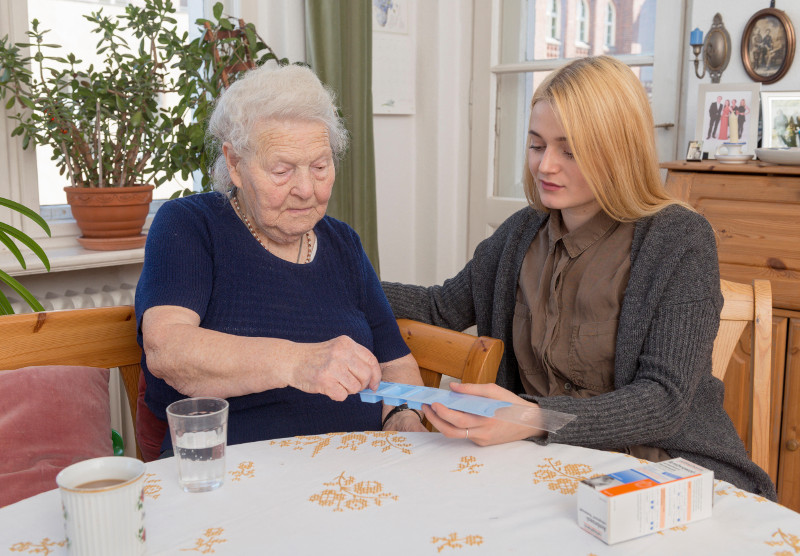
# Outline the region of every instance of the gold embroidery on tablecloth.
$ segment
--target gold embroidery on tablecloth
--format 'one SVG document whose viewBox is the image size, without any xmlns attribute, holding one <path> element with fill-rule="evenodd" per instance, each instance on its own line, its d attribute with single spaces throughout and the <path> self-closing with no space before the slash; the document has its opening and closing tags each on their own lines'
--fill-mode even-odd
<svg viewBox="0 0 800 556">
<path fill-rule="evenodd" d="M 152 473 L 147 473 L 145 476 L 144 488 L 143 490 L 144 496 L 148 496 L 154 499 L 158 499 L 160 495 L 162 488 L 160 484 L 161 479 L 155 479 L 156 474 Z"/>
<path fill-rule="evenodd" d="M 786 550 L 774 553 L 775 556 L 786 556 L 800 553 L 800 538 L 799 536 L 783 532 L 780 528 L 771 536 L 777 540 L 771 541 L 764 541 L 765 544 L 775 547 L 784 546 L 794 549 L 792 551 Z"/>
<path fill-rule="evenodd" d="M 645 465 L 652 463 L 651 461 L 645 459 L 639 458 L 630 454 L 620 453 L 622 455 L 626 457 L 627 458 L 636 459 L 640 464 Z"/>
<path fill-rule="evenodd" d="M 233 471 L 229 471 L 229 474 L 232 475 L 232 482 L 239 482 L 243 478 L 254 478 L 255 469 L 253 461 L 245 461 L 240 463 L 237 469 Z"/>
<path fill-rule="evenodd" d="M 66 539 L 59 541 L 53 541 L 46 537 L 37 543 L 30 542 L 28 541 L 16 543 L 10 547 L 10 552 L 26 552 L 30 554 L 37 554 L 48 555 L 57 547 L 64 547 L 66 544 Z"/>
<path fill-rule="evenodd" d="M 377 439 L 370 444 L 374 447 L 381 447 L 383 452 L 389 451 L 391 449 L 397 449 L 406 454 L 412 454 L 411 445 L 404 436 L 397 433 L 397 431 L 373 431 L 369 433 Z"/>
<path fill-rule="evenodd" d="M 215 553 L 214 545 L 227 542 L 227 539 L 220 538 L 224 532 L 224 528 L 218 527 L 220 528 L 209 528 L 204 532 L 202 537 L 196 539 L 194 547 L 181 549 L 181 551 L 196 551 L 204 554 Z"/>
<path fill-rule="evenodd" d="M 452 470 L 452 472 L 459 472 L 467 470 L 471 474 L 476 474 L 480 472 L 478 468 L 483 467 L 483 464 L 477 464 L 477 458 L 473 456 L 463 456 L 460 461 L 458 465 L 457 469 Z"/>
<path fill-rule="evenodd" d="M 361 510 L 372 504 L 380 507 L 385 500 L 397 500 L 399 496 L 383 491 L 383 485 L 376 481 L 361 481 L 357 483 L 354 477 L 345 475 L 344 471 L 331 482 L 324 483 L 325 486 L 336 487 L 331 489 L 325 489 L 320 493 L 312 495 L 308 500 L 318 504 L 323 507 L 334 507 L 334 511 L 343 512 L 342 506 L 350 510 Z"/>
<path fill-rule="evenodd" d="M 667 531 L 679 532 L 683 532 L 687 530 L 689 526 L 685 525 L 677 525 L 666 530 L 658 531 L 657 533 L 662 536 L 666 534 Z"/>
<path fill-rule="evenodd" d="M 765 497 L 739 489 L 731 484 L 725 484 L 725 486 L 721 486 L 723 481 L 719 480 L 715 480 L 715 495 L 722 496 L 733 495 L 739 498 L 749 498 L 759 503 L 762 503 L 768 501 Z"/>
<path fill-rule="evenodd" d="M 553 461 L 553 458 L 543 458 L 548 463 L 539 464 L 539 470 L 534 473 L 533 481 L 535 485 L 542 482 L 546 483 L 549 489 L 555 491 L 560 491 L 562 494 L 569 495 L 575 494 L 579 483 L 585 479 L 600 476 L 601 474 L 588 475 L 592 472 L 592 467 L 585 464 L 568 464 L 564 465 L 560 460 Z"/>
<path fill-rule="evenodd" d="M 477 546 L 483 544 L 483 540 L 482 536 L 476 535 L 468 535 L 462 538 L 459 538 L 457 533 L 451 533 L 446 537 L 433 537 L 431 543 L 436 544 L 443 543 L 437 547 L 437 551 L 440 552 L 446 548 L 463 548 L 464 545 L 471 546 Z"/>
<path fill-rule="evenodd" d="M 291 438 L 270 441 L 270 445 L 276 445 L 280 447 L 291 447 L 295 450 L 302 450 L 310 446 L 314 447 L 311 457 L 314 457 L 331 444 L 333 440 L 338 438 L 340 445 L 335 449 L 349 449 L 356 452 L 360 446 L 368 442 L 369 437 L 376 438 L 370 445 L 374 447 L 380 447 L 382 452 L 397 449 L 406 454 L 411 454 L 411 445 L 406 438 L 395 431 L 365 431 L 356 433 L 329 433 L 324 435 L 304 436 L 299 436 Z"/>
</svg>

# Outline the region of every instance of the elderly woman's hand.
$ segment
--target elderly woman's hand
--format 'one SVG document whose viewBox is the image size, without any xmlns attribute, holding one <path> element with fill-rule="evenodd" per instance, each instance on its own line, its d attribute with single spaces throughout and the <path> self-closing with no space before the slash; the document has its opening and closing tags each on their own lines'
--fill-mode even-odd
<svg viewBox="0 0 800 556">
<path fill-rule="evenodd" d="M 366 388 L 377 389 L 381 380 L 382 372 L 378 361 L 370 351 L 347 336 L 341 336 L 325 342 L 308 344 L 301 344 L 304 353 L 292 370 L 288 380 L 289 385 L 305 392 L 323 394 L 336 401 L 344 401 L 348 395 L 355 394 Z"/>
<path fill-rule="evenodd" d="M 415 432 L 429 432 L 421 422 L 419 414 L 415 411 L 409 410 L 400 411 L 391 416 L 386 422 L 383 427 L 383 430 L 390 431 Z"/>
</svg>

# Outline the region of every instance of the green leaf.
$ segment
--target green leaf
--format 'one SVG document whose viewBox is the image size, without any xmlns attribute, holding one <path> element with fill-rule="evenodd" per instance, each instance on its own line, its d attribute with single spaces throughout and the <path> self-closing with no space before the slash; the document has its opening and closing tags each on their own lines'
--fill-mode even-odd
<svg viewBox="0 0 800 556">
<path fill-rule="evenodd" d="M 31 219 L 44 229 L 48 236 L 51 236 L 51 231 L 46 221 L 37 213 L 24 205 L 6 198 L 0 197 L 0 206 L 5 206 Z"/>
<path fill-rule="evenodd" d="M 0 243 L 3 243 L 15 257 L 23 269 L 27 269 L 26 263 L 22 254 L 17 246 L 7 234 L 1 231 L 0 232 Z"/>
<path fill-rule="evenodd" d="M 32 251 L 33 251 L 42 262 L 47 270 L 50 271 L 50 264 L 48 258 L 41 247 L 28 235 L 5 223 L 0 222 L 0 232 L 5 232 L 18 240 L 25 245 Z M 25 267 L 24 263 L 21 263 L 23 267 Z"/>
<path fill-rule="evenodd" d="M 1 270 L 0 271 L 0 281 L 8 285 L 13 290 L 22 297 L 25 302 L 35 311 L 44 311 L 44 308 L 24 286 L 10 275 Z M 7 308 L 9 310 L 9 314 L 13 314 L 13 310 L 11 310 L 10 303 Z"/>
<path fill-rule="evenodd" d="M 223 4 L 220 2 L 218 2 L 214 4 L 213 9 L 213 14 L 215 18 L 215 19 L 219 20 L 221 18 L 223 11 Z"/>
<path fill-rule="evenodd" d="M 14 314 L 13 308 L 11 307 L 10 303 L 6 297 L 0 289 L 0 315 L 9 315 Z"/>
</svg>

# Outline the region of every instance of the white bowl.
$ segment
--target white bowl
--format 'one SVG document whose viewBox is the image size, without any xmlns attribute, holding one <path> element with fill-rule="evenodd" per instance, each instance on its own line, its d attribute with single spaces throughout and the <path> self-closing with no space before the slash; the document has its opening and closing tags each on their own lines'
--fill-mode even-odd
<svg viewBox="0 0 800 556">
<path fill-rule="evenodd" d="M 743 164 L 752 159 L 754 155 L 745 153 L 746 154 L 716 154 L 716 158 L 717 162 L 731 164 Z"/>
<path fill-rule="evenodd" d="M 756 155 L 758 159 L 768 163 L 788 165 L 800 165 L 800 147 L 794 147 L 790 148 L 756 148 Z"/>
</svg>

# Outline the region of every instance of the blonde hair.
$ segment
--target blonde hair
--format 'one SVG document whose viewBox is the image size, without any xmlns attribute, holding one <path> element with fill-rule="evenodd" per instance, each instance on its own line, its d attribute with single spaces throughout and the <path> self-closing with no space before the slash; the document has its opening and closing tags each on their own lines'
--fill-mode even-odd
<svg viewBox="0 0 800 556">
<path fill-rule="evenodd" d="M 677 204 L 692 208 L 667 194 L 661 179 L 654 137 L 654 123 L 647 95 L 638 79 L 628 66 L 609 56 L 598 56 L 578 59 L 550 74 L 534 93 L 531 102 L 531 110 L 537 102 L 549 102 L 559 118 L 577 164 L 603 211 L 616 221 L 633 221 L 656 213 L 668 205 Z M 526 162 L 523 172 L 525 193 L 530 204 L 540 210 L 548 210 L 541 202 L 535 180 Z"/>
</svg>

